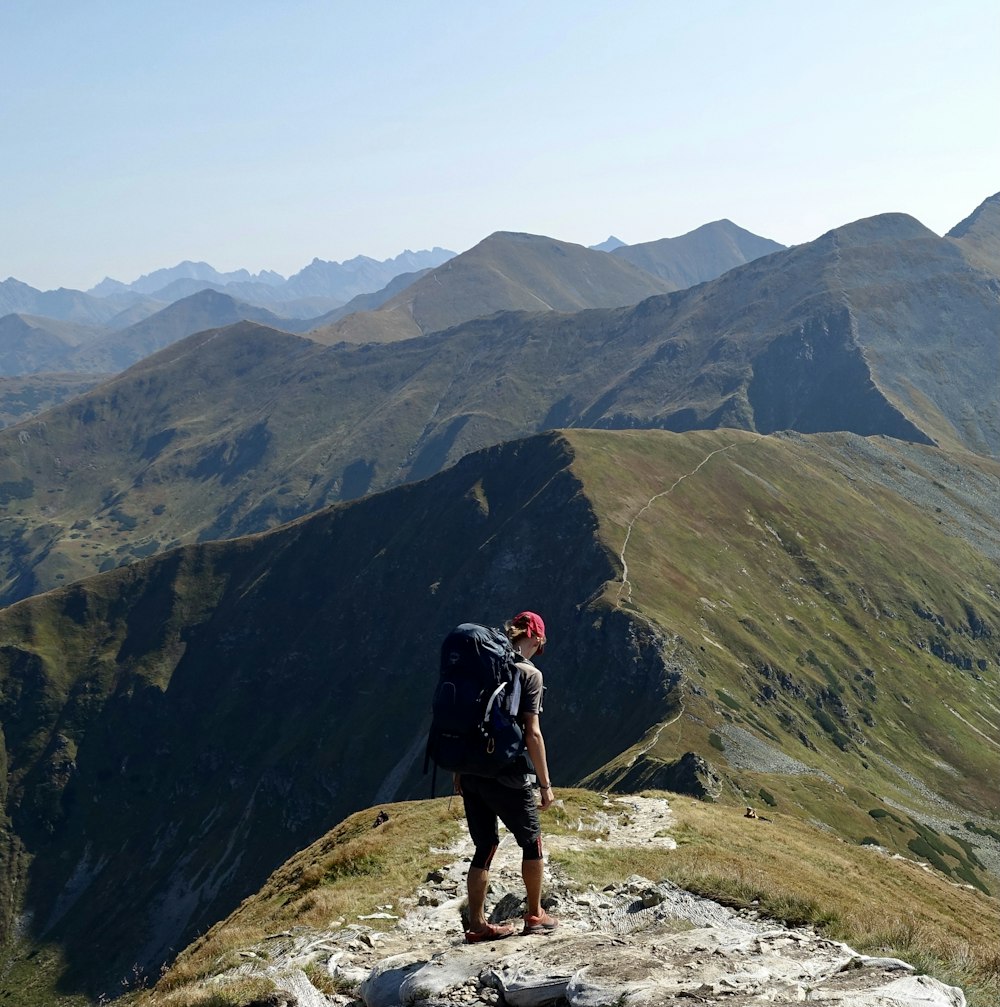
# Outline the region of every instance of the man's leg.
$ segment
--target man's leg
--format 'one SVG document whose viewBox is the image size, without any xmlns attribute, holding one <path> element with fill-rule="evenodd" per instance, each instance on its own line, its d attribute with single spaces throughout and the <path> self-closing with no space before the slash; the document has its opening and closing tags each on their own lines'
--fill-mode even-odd
<svg viewBox="0 0 1000 1007">
<path fill-rule="evenodd" d="M 544 877 L 544 866 L 541 831 L 538 807 L 533 791 L 528 787 L 520 788 L 506 788 L 502 806 L 497 807 L 498 815 L 514 836 L 522 850 L 521 872 L 526 894 L 525 933 L 549 933 L 556 927 L 557 922 L 542 909 L 541 900 Z"/>
<path fill-rule="evenodd" d="M 489 868 L 479 868 L 472 866 L 469 870 L 467 880 L 468 907 L 469 917 L 469 929 L 473 931 L 480 931 L 486 928 L 485 903 L 489 878 Z"/>
<path fill-rule="evenodd" d="M 463 777 L 462 793 L 468 826 L 475 850 L 467 878 L 468 916 L 467 941 L 470 934 L 481 934 L 490 928 L 484 911 L 489 879 L 490 864 L 499 844 L 496 815 L 481 792 L 487 782 L 475 778 Z"/>
<path fill-rule="evenodd" d="M 522 876 L 526 891 L 526 913 L 531 916 L 542 916 L 541 900 L 544 872 L 544 860 L 537 860 L 522 860 Z"/>
</svg>

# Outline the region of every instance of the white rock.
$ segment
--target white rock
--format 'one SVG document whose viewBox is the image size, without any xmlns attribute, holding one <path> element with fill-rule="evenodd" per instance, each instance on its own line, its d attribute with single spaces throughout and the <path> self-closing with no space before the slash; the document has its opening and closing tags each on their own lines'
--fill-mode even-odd
<svg viewBox="0 0 1000 1007">
<path fill-rule="evenodd" d="M 368 976 L 360 985 L 359 995 L 366 1007 L 397 1007 L 400 1003 L 400 988 L 409 975 L 416 972 L 426 964 L 426 958 L 417 953 L 410 954 L 404 953 L 383 960 L 377 963 Z"/>
</svg>

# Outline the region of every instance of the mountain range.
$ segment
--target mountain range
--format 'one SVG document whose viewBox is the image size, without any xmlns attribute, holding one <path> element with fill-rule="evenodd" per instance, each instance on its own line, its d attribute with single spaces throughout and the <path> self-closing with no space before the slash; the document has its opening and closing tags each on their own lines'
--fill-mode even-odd
<svg viewBox="0 0 1000 1007">
<path fill-rule="evenodd" d="M 252 275 L 245 269 L 222 274 L 206 263 L 186 261 L 169 268 L 156 270 L 128 284 L 108 278 L 86 292 L 64 289 L 42 292 L 11 277 L 0 283 L 0 317 L 14 312 L 94 325 L 109 323 L 116 329 L 116 316 L 128 312 L 121 320 L 125 325 L 135 322 L 180 299 L 206 289 L 222 291 L 239 300 L 289 318 L 312 318 L 339 307 L 356 296 L 379 290 L 400 274 L 432 268 L 448 260 L 456 253 L 437 247 L 431 250 L 409 251 L 381 262 L 362 255 L 340 263 L 316 259 L 287 280 L 271 270 Z"/>
<path fill-rule="evenodd" d="M 584 248 L 532 235 L 496 235 L 460 256 L 440 250 L 404 254 L 380 264 L 361 256 L 342 264 L 315 261 L 286 283 L 275 274 L 254 278 L 246 270 L 221 275 L 205 263 L 187 263 L 143 277 L 130 286 L 107 280 L 96 288 L 119 310 L 109 318 L 91 303 L 91 293 L 57 292 L 83 316 L 104 319 L 90 324 L 28 313 L 54 304 L 59 300 L 8 280 L 7 301 L 20 307 L 0 319 L 0 376 L 35 375 L 34 388 L 42 386 L 44 373 L 105 373 L 120 370 L 185 336 L 247 319 L 323 341 L 381 341 L 449 326 L 491 312 L 547 305 L 567 310 L 629 303 L 674 285 Z M 776 244 L 720 221 L 677 239 L 656 243 L 660 260 L 643 252 L 647 264 L 683 276 L 713 277 Z M 451 258 L 453 265 L 435 270 L 425 284 L 417 283 L 433 271 L 428 265 L 411 272 L 393 273 L 397 268 Z M 66 384 L 55 378 L 44 400 L 54 405 Z M 346 304 L 321 293 L 336 288 L 342 295 L 361 288 Z M 302 294 L 292 311 L 289 301 L 280 300 L 284 289 Z M 122 308 L 128 298 L 142 298 Z M 266 297 L 256 288 L 264 283 Z"/>
<path fill-rule="evenodd" d="M 29 423 L 0 434 L 0 478 L 8 508 L 2 545 L 7 574 L 2 594 L 8 601 L 181 542 L 258 532 L 322 506 L 428 476 L 485 445 L 555 427 L 695 429 L 729 426 L 766 433 L 787 429 L 877 434 L 989 454 L 1000 448 L 998 280 L 965 257 L 966 237 L 942 239 L 905 215 L 891 214 L 848 224 L 807 244 L 759 258 L 694 288 L 646 299 L 636 306 L 578 312 L 502 312 L 420 338 L 393 343 L 331 346 L 247 323 L 194 335 L 146 359 L 110 382 L 48 413 L 43 427 Z M 440 313 L 455 304 L 446 282 L 435 283 L 436 270 L 412 286 L 445 293 Z M 520 242 L 497 239 L 482 246 L 515 248 Z"/>
<path fill-rule="evenodd" d="M 317 884 L 382 871 L 374 846 L 321 870 L 300 857 L 350 813 L 429 794 L 422 761 L 439 640 L 459 620 L 495 622 L 524 607 L 543 612 L 547 623 L 545 736 L 556 785 L 626 793 L 666 790 L 716 805 L 762 804 L 787 821 L 815 825 L 845 846 L 872 845 L 914 861 L 993 910 L 1000 883 L 995 755 L 1000 743 L 1000 283 L 1000 193 L 942 238 L 899 212 L 854 221 L 795 248 L 765 250 L 728 221 L 639 251 L 646 264 L 544 237 L 500 232 L 352 314 L 299 334 L 230 314 L 246 306 L 213 289 L 181 301 L 157 325 L 110 344 L 81 321 L 59 327 L 29 315 L 0 323 L 12 355 L 25 334 L 121 365 L 131 349 L 142 358 L 98 385 L 0 434 L 0 545 L 5 575 L 0 613 L 0 720 L 5 758 L 0 867 L 0 996 L 12 1004 L 81 1004 L 118 993 L 122 975 L 151 975 L 246 900 L 285 906 L 307 873 Z M 820 921 L 828 894 L 820 884 L 795 911 Z M 670 289 L 732 260 L 745 260 L 680 289 Z M 184 328 L 222 316 L 223 324 L 187 335 Z"/>
<path fill-rule="evenodd" d="M 233 295 L 257 303 L 256 298 L 272 303 L 312 298 L 331 298 L 343 303 L 358 295 L 381 289 L 399 274 L 437 267 L 457 253 L 436 246 L 432 249 L 415 252 L 407 250 L 394 257 L 381 261 L 362 255 L 338 263 L 315 258 L 300 271 L 287 278 L 273 271 L 263 271 L 254 275 L 244 269 L 221 274 L 207 263 L 186 261 L 173 267 L 157 270 L 127 284 L 107 278 L 87 293 L 103 297 L 127 291 L 161 297 L 187 296 L 208 286 L 215 288 L 231 287 Z"/>
<path fill-rule="evenodd" d="M 384 303 L 376 312 L 355 314 L 326 329 L 316 327 L 309 336 L 325 342 L 384 342 L 438 331 L 500 310 L 569 311 L 634 304 L 648 296 L 675 290 L 718 277 L 731 269 L 785 247 L 775 242 L 752 234 L 727 221 L 717 221 L 682 236 L 634 246 L 618 245 L 609 256 L 599 251 L 537 235 L 498 232 Z"/>
</svg>

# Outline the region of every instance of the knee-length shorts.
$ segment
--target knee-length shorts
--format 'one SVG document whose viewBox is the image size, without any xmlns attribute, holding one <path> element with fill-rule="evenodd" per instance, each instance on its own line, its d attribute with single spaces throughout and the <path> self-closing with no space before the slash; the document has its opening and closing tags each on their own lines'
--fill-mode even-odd
<svg viewBox="0 0 1000 1007">
<path fill-rule="evenodd" d="M 509 830 L 522 850 L 522 860 L 542 860 L 541 831 L 538 807 L 533 790 L 529 786 L 511 787 L 491 778 L 462 775 L 461 782 L 463 801 L 470 834 L 476 850 L 472 866 L 487 870 L 499 843 L 498 820 Z"/>
</svg>

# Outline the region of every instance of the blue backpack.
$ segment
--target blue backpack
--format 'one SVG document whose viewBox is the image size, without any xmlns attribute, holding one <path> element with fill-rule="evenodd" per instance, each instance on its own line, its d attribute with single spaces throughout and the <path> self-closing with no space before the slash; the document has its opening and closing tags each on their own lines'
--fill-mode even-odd
<svg viewBox="0 0 1000 1007">
<path fill-rule="evenodd" d="M 442 643 L 439 679 L 432 702 L 432 722 L 429 734 L 424 769 L 426 774 L 430 761 L 445 771 L 490 777 L 532 771 L 525 747 L 523 732 L 516 718 L 520 698 L 521 681 L 516 654 L 504 631 L 466 622 L 455 628 Z"/>
</svg>

